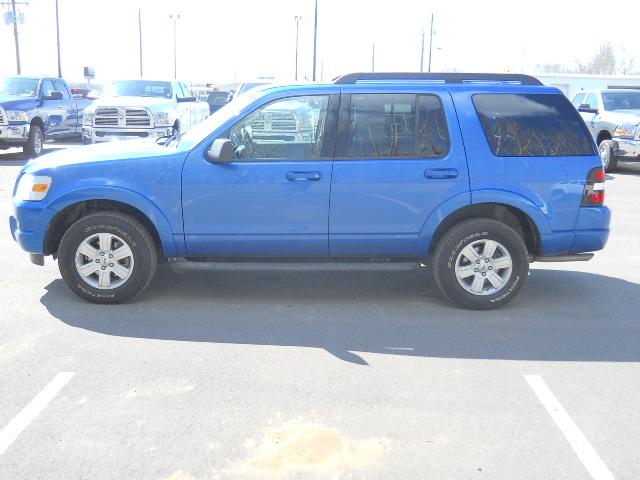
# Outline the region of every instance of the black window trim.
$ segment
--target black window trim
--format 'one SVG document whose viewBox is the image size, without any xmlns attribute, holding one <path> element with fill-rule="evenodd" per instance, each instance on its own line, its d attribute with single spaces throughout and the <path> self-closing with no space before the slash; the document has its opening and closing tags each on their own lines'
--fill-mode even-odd
<svg viewBox="0 0 640 480">
<path fill-rule="evenodd" d="M 434 92 L 412 91 L 407 92 L 397 91 L 358 92 L 350 91 L 341 93 L 340 108 L 338 124 L 335 159 L 337 161 L 426 161 L 436 161 L 445 158 L 451 154 L 452 148 L 449 120 L 441 94 Z M 347 142 L 350 123 L 350 115 L 351 99 L 352 95 L 393 95 L 396 94 L 406 94 L 414 96 L 414 110 L 417 116 L 418 111 L 417 109 L 420 96 L 431 96 L 436 97 L 442 109 L 449 139 L 447 151 L 443 154 L 439 156 L 405 156 L 347 157 Z"/>
<path fill-rule="evenodd" d="M 584 157 L 597 156 L 598 154 L 594 139 L 586 124 L 572 103 L 564 94 L 547 92 L 503 92 L 480 92 L 472 94 L 471 98 L 480 130 L 482 131 L 489 151 L 494 157 L 499 158 L 556 158 L 579 157 Z M 480 95 L 559 95 L 565 99 L 575 111 L 577 117 L 578 123 L 582 128 L 588 139 L 591 139 L 592 146 L 594 149 L 592 154 L 577 155 L 531 156 L 500 155 L 496 154 L 481 120 L 474 98 Z"/>
<path fill-rule="evenodd" d="M 238 119 L 224 131 L 222 135 L 216 138 L 221 138 L 230 139 L 230 130 L 256 111 L 276 102 L 292 99 L 300 97 L 324 96 L 328 97 L 327 112 L 325 122 L 325 130 L 323 144 L 321 153 L 319 157 L 314 159 L 284 159 L 270 158 L 238 159 L 234 158 L 231 163 L 241 164 L 250 163 L 298 163 L 303 164 L 306 162 L 326 162 L 334 160 L 336 148 L 336 133 L 338 121 L 338 112 L 341 100 L 339 93 L 296 93 L 298 94 L 275 98 L 253 109 Z"/>
</svg>

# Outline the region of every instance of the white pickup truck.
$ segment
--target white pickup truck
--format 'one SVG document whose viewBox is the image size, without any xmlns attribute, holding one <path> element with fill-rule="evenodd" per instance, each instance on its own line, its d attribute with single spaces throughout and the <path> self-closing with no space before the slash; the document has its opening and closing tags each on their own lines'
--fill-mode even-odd
<svg viewBox="0 0 640 480">
<path fill-rule="evenodd" d="M 186 131 L 209 115 L 209 106 L 206 102 L 198 101 L 183 82 L 175 81 L 143 80 L 119 80 L 114 82 L 109 96 L 99 99 L 84 111 L 82 134 L 84 144 L 114 140 L 144 138 L 157 138 L 180 133 Z"/>
</svg>

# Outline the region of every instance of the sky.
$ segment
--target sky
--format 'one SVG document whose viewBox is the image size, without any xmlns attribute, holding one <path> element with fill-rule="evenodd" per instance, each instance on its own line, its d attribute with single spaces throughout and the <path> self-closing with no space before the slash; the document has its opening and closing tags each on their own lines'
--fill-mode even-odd
<svg viewBox="0 0 640 480">
<path fill-rule="evenodd" d="M 611 41 L 620 56 L 635 58 L 640 68 L 640 47 L 635 29 L 627 22 L 616 22 L 617 14 L 607 22 L 600 3 L 554 0 L 415 1 L 411 0 L 318 0 L 317 79 L 329 80 L 338 75 L 355 71 L 372 71 L 372 46 L 375 45 L 375 71 L 418 71 L 420 67 L 421 31 L 428 32 L 432 12 L 435 32 L 432 53 L 432 71 L 511 72 L 533 73 L 535 65 L 548 63 L 575 64 L 577 60 L 588 61 L 602 42 Z M 97 81 L 106 82 L 119 78 L 139 77 L 138 8 L 142 17 L 144 77 L 162 79 L 174 77 L 173 24 L 169 14 L 181 15 L 176 25 L 178 78 L 186 82 L 224 82 L 264 77 L 290 80 L 294 77 L 296 15 L 301 15 L 299 38 L 299 77 L 311 79 L 312 69 L 314 0 L 255 0 L 229 1 L 207 0 L 59 0 L 62 73 L 70 81 L 83 80 L 83 66 L 94 67 Z M 28 6 L 18 6 L 25 16 L 25 24 L 19 26 L 22 69 L 23 74 L 57 74 L 55 0 L 29 0 Z M 17 73 L 12 26 L 0 25 L 0 76 Z M 624 18 L 640 18 L 640 2 L 626 2 Z M 427 37 L 424 60 L 426 69 L 429 42 Z"/>
</svg>

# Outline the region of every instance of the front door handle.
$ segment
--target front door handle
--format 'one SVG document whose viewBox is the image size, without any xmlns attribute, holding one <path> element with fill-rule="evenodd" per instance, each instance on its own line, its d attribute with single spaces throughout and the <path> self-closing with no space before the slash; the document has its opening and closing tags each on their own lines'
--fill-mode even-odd
<svg viewBox="0 0 640 480">
<path fill-rule="evenodd" d="M 308 181 L 318 181 L 321 179 L 321 175 L 319 171 L 289 171 L 286 176 L 287 181 L 293 182 Z"/>
<path fill-rule="evenodd" d="M 459 176 L 459 170 L 452 168 L 434 168 L 432 169 L 426 169 L 424 174 L 427 179 L 448 179 L 455 178 Z"/>
</svg>

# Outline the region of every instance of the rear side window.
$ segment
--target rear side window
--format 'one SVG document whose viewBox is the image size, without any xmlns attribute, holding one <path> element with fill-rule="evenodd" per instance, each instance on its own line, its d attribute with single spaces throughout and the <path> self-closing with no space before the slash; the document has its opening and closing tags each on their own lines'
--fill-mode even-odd
<svg viewBox="0 0 640 480">
<path fill-rule="evenodd" d="M 345 152 L 346 158 L 417 158 L 440 157 L 448 153 L 450 141 L 443 107 L 439 98 L 434 95 L 394 94 L 353 94 L 351 98 Z"/>
<path fill-rule="evenodd" d="M 596 154 L 593 141 L 578 113 L 572 105 L 563 95 L 555 94 L 476 94 L 472 97 L 484 132 L 493 153 L 498 156 L 523 157 L 548 156 L 587 156 Z"/>
</svg>

